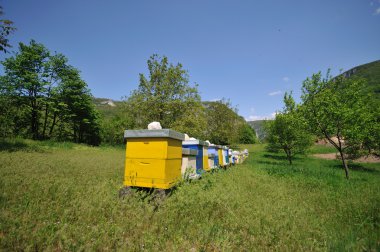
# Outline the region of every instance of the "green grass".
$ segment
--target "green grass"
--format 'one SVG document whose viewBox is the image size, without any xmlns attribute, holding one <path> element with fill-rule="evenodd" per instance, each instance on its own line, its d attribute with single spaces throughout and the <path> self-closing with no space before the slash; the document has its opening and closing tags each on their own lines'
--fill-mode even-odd
<svg viewBox="0 0 380 252">
<path fill-rule="evenodd" d="M 244 164 L 204 176 L 200 181 L 182 184 L 157 210 L 149 201 L 150 196 L 143 192 L 122 200 L 118 199 L 118 190 L 123 183 L 124 151 L 119 148 L 94 148 L 75 145 L 71 148 L 47 147 L 44 143 L 30 142 L 24 145 L 43 145 L 36 151 L 29 151 L 27 146 L 10 151 L 0 149 L 0 250 L 122 250 L 187 251 L 191 249 L 195 251 L 274 250 L 370 250 L 375 251 L 380 249 L 380 168 L 378 164 L 354 165 L 349 182 L 345 179 L 339 161 L 323 160 L 302 156 L 295 159 L 294 165 L 290 166 L 283 155 L 266 153 L 262 145 L 250 146 L 251 154 Z"/>
<path fill-rule="evenodd" d="M 330 145 L 316 145 L 318 144 L 314 145 L 308 150 L 309 155 L 310 154 L 322 154 L 333 153 L 337 153 L 337 150 L 334 146 Z"/>
</svg>

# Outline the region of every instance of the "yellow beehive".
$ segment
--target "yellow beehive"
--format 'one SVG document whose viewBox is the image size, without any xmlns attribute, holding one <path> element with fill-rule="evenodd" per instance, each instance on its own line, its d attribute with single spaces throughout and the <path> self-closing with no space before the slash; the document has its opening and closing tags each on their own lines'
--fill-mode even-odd
<svg viewBox="0 0 380 252">
<path fill-rule="evenodd" d="M 209 161 L 208 148 L 208 144 L 204 146 L 203 147 L 203 169 L 206 171 L 210 171 L 212 167 L 210 166 Z"/>
<path fill-rule="evenodd" d="M 218 156 L 219 164 L 220 166 L 224 166 L 225 164 L 223 156 L 223 151 L 222 146 L 219 146 L 218 144 Z"/>
<path fill-rule="evenodd" d="M 184 134 L 168 129 L 162 129 L 160 130 L 126 130 L 124 136 L 126 143 L 126 157 L 124 183 L 125 186 L 144 187 L 152 188 L 169 189 L 178 182 L 181 178 L 182 148 L 182 141 L 184 138 Z"/>
</svg>

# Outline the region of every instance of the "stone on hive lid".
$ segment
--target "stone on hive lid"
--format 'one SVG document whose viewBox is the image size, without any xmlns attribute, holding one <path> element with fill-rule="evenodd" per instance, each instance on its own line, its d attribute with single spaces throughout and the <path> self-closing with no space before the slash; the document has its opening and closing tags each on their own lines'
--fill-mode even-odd
<svg viewBox="0 0 380 252">
<path fill-rule="evenodd" d="M 160 123 L 161 122 L 150 122 L 152 123 L 148 124 L 148 130 L 153 130 L 162 129 L 162 127 Z"/>
</svg>

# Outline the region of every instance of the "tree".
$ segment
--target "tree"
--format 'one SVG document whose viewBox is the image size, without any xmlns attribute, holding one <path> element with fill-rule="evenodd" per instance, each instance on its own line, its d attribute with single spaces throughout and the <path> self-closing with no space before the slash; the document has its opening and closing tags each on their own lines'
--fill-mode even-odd
<svg viewBox="0 0 380 252">
<path fill-rule="evenodd" d="M 239 143 L 244 144 L 252 144 L 257 142 L 256 133 L 255 131 L 249 124 L 245 123 L 240 127 L 239 134 Z"/>
<path fill-rule="evenodd" d="M 0 19 L 0 51 L 2 51 L 6 53 L 9 52 L 6 50 L 12 46 L 9 43 L 8 36 L 16 30 L 17 29 L 13 26 L 13 22 L 11 20 L 5 19 Z M 2 6 L 0 6 L 0 16 L 3 16 L 4 14 Z"/>
<path fill-rule="evenodd" d="M 5 72 L 2 83 L 3 89 L 8 96 L 12 96 L 15 104 L 28 106 L 21 106 L 29 111 L 25 115 L 25 119 L 30 123 L 28 128 L 34 140 L 39 138 L 39 125 L 40 113 L 44 98 L 48 89 L 48 68 L 47 66 L 50 55 L 49 51 L 41 44 L 37 44 L 33 39 L 28 46 L 20 42 L 19 46 L 20 52 L 2 62 Z"/>
<path fill-rule="evenodd" d="M 1 128 L 6 128 L 10 129 L 7 134 L 28 137 L 35 139 L 48 139 L 53 137 L 57 139 L 95 144 L 99 143 L 99 130 L 98 116 L 91 99 L 91 95 L 86 84 L 80 77 L 79 71 L 68 64 L 67 58 L 61 54 L 52 55 L 43 45 L 32 40 L 28 45 L 19 43 L 19 52 L 3 61 L 5 75 L 0 77 L 0 102 L 7 110 L 0 114 L 0 117 L 7 119 L 0 123 Z"/>
<path fill-rule="evenodd" d="M 275 120 L 269 121 L 266 125 L 267 128 L 268 150 L 273 151 L 284 150 L 290 165 L 292 161 L 295 155 L 303 153 L 310 147 L 312 143 L 312 139 L 310 135 L 306 130 L 305 122 L 300 115 L 293 98 L 291 94 L 285 93 L 284 98 L 285 107 L 283 111 L 276 114 Z"/>
<path fill-rule="evenodd" d="M 189 85 L 188 71 L 184 70 L 181 64 L 174 65 L 169 62 L 167 57 L 163 56 L 153 55 L 147 62 L 149 73 L 149 79 L 140 73 L 140 83 L 138 89 L 133 91 L 126 101 L 126 113 L 130 113 L 135 119 L 135 127 L 140 128 L 145 128 L 151 121 L 159 121 L 163 127 L 176 129 L 192 135 L 196 137 L 201 137 L 204 133 L 205 121 L 204 114 L 197 88 L 197 85 L 193 86 Z"/>
<path fill-rule="evenodd" d="M 213 143 L 217 144 L 226 145 L 239 143 L 239 135 L 241 128 L 246 123 L 244 119 L 237 114 L 237 108 L 234 108 L 229 100 L 223 99 L 222 100 L 213 102 L 203 102 L 206 110 L 207 122 L 207 130 L 206 134 L 208 139 Z"/>
<path fill-rule="evenodd" d="M 346 157 L 348 153 L 356 152 L 361 149 L 371 131 L 376 128 L 374 117 L 368 104 L 369 98 L 363 95 L 362 91 L 364 84 L 363 80 L 359 80 L 349 79 L 342 76 L 332 79 L 328 72 L 327 78 L 322 78 L 320 72 L 317 74 L 313 74 L 311 78 L 307 78 L 303 83 L 302 92 L 302 99 L 303 103 L 301 109 L 303 115 L 307 121 L 311 132 L 316 135 L 326 139 L 336 148 L 340 155 L 346 178 L 349 179 L 349 172 Z"/>
</svg>

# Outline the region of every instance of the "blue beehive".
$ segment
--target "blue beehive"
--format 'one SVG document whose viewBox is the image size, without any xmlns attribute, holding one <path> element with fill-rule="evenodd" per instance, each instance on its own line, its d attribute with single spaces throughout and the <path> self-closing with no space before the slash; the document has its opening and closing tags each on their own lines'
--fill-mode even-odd
<svg viewBox="0 0 380 252">
<path fill-rule="evenodd" d="M 229 159 L 231 164 L 234 164 L 235 162 L 235 161 L 232 154 L 233 150 L 231 149 L 229 149 L 228 152 Z"/>
<path fill-rule="evenodd" d="M 198 154 L 196 156 L 196 173 L 199 174 L 203 173 L 204 169 L 209 167 L 204 167 L 204 158 L 205 154 L 207 157 L 207 149 L 208 143 L 198 140 L 186 140 L 182 142 L 182 147 L 191 149 L 199 151 L 198 152 Z"/>
<path fill-rule="evenodd" d="M 225 162 L 227 166 L 229 163 L 229 154 L 228 147 L 226 146 L 223 147 L 223 153 L 225 158 Z"/>
<path fill-rule="evenodd" d="M 217 167 L 219 166 L 219 161 L 218 146 L 214 145 L 210 145 L 208 148 L 208 150 L 210 154 L 214 154 L 215 155 L 214 158 L 214 166 Z"/>
</svg>

